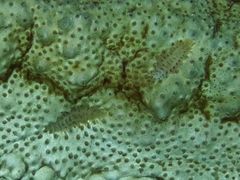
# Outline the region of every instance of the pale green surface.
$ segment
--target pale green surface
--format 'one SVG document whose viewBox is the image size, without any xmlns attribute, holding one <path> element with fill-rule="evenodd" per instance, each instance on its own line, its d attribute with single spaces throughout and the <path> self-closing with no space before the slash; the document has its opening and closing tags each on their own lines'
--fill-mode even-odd
<svg viewBox="0 0 240 180">
<path fill-rule="evenodd" d="M 116 180 L 177 179 L 181 180 L 192 179 L 197 180 L 240 179 L 240 142 L 239 138 L 240 108 L 240 24 L 239 20 L 240 4 L 234 4 L 230 10 L 226 1 L 182 1 L 178 0 L 168 1 L 149 0 L 77 1 L 52 1 L 48 2 L 34 0 L 0 1 L 0 167 L 0 179 L 15 180 L 44 179 L 55 180 L 92 180 L 97 179 Z M 167 65 L 156 70 L 157 58 L 180 41 L 190 40 L 194 44 L 187 53 L 180 47 L 165 59 L 173 61 L 183 57 L 172 73 Z M 84 117 L 83 109 L 75 109 L 74 118 L 79 110 L 80 117 L 76 119 L 71 118 L 72 109 L 83 106 L 100 108 L 104 113 L 79 127 L 71 127 Z M 50 123 L 54 123 L 63 131 L 52 133 L 47 132 L 43 129 Z M 218 25 L 218 20 L 222 23 L 217 32 Z"/>
</svg>

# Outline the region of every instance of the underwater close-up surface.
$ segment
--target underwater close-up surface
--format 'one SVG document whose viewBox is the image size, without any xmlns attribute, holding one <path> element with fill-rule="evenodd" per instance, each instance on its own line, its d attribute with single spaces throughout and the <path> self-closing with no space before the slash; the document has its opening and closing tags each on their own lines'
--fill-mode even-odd
<svg viewBox="0 0 240 180">
<path fill-rule="evenodd" d="M 0 0 L 0 180 L 166 180 L 240 180 L 240 0 Z"/>
</svg>

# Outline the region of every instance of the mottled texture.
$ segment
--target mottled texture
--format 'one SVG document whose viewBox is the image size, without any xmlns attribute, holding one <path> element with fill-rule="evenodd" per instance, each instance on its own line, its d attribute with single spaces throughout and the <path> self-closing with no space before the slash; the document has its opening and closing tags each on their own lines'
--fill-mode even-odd
<svg viewBox="0 0 240 180">
<path fill-rule="evenodd" d="M 60 180 L 156 180 L 167 179 L 191 180 L 240 179 L 240 126 L 240 96 L 239 92 L 240 82 L 240 23 L 239 19 L 240 5 L 237 1 L 213 0 L 192 1 L 187 0 L 43 0 L 0 0 L 0 175 L 0 179 L 15 180 L 33 180 L 37 179 Z"/>
</svg>

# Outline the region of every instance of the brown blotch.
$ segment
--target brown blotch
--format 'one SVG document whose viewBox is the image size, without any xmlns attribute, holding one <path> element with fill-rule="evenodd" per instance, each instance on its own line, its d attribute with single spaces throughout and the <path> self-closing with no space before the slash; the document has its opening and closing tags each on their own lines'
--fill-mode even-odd
<svg viewBox="0 0 240 180">
<path fill-rule="evenodd" d="M 227 116 L 222 118 L 221 121 L 223 123 L 232 122 L 236 123 L 240 123 L 240 113 L 236 113 L 235 115 Z"/>
<path fill-rule="evenodd" d="M 206 81 L 210 80 L 210 66 L 211 66 L 213 61 L 211 56 L 210 54 L 207 58 L 206 63 L 205 61 L 204 72 L 205 70 L 204 80 L 208 80 Z"/>
</svg>

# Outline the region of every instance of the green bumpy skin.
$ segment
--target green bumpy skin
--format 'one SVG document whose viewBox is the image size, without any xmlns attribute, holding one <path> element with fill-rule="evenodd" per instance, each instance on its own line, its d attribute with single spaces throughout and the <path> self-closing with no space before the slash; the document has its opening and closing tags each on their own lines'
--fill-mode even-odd
<svg viewBox="0 0 240 180">
<path fill-rule="evenodd" d="M 205 0 L 199 1 L 181 0 L 74 0 L 70 1 L 62 0 L 1 0 L 0 5 L 0 172 L 0 179 L 17 180 L 116 180 L 195 179 L 199 180 L 232 179 L 239 179 L 240 175 L 239 127 L 240 119 L 240 58 L 240 35 L 239 24 L 240 4 L 236 1 L 224 1 Z"/>
</svg>

